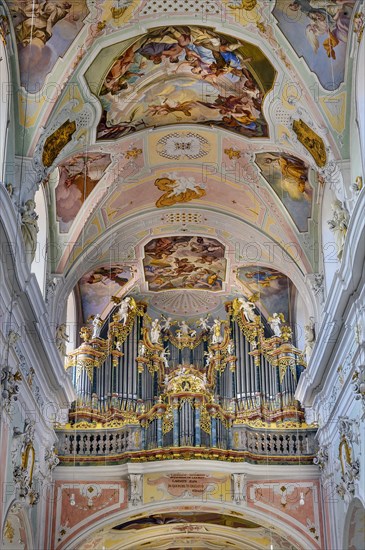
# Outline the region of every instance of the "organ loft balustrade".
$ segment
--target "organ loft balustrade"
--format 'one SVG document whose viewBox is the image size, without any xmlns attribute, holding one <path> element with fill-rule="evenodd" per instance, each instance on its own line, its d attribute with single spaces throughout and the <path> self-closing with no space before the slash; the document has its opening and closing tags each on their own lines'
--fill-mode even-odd
<svg viewBox="0 0 365 550">
<path fill-rule="evenodd" d="M 92 320 L 92 324 L 81 329 L 82 344 L 67 356 L 65 367 L 75 386 L 77 397 L 70 410 L 68 424 L 56 426 L 59 439 L 58 454 L 62 464 L 110 463 L 153 460 L 157 458 L 197 458 L 235 461 L 266 462 L 277 464 L 296 462 L 311 463 L 316 452 L 315 437 L 316 427 L 305 425 L 304 414 L 294 396 L 297 383 L 305 364 L 302 353 L 291 342 L 291 330 L 283 318 L 274 313 L 270 331 L 251 307 L 249 316 L 244 308 L 246 303 L 242 298 L 226 304 L 227 319 L 208 322 L 209 316 L 195 323 L 196 328 L 182 320 L 160 317 L 151 320 L 145 304 L 127 296 L 105 322 L 97 315 Z"/>
</svg>

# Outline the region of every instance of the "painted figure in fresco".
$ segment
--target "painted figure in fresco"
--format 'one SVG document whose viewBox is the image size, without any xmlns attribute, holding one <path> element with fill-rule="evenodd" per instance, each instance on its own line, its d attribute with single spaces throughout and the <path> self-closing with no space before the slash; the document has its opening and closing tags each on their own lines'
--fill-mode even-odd
<svg viewBox="0 0 365 550">
<path fill-rule="evenodd" d="M 161 326 L 159 322 L 159 319 L 156 319 L 152 321 L 150 337 L 152 345 L 153 344 L 158 344 L 160 339 L 161 331 Z"/>
<path fill-rule="evenodd" d="M 102 283 L 106 285 L 108 281 L 112 281 L 116 283 L 122 287 L 128 282 L 128 278 L 120 277 L 123 272 L 123 266 L 108 266 L 106 267 L 101 267 L 92 272 L 87 278 L 86 283 L 93 284 Z"/>
<path fill-rule="evenodd" d="M 56 207 L 57 217 L 59 221 L 66 224 L 74 220 L 82 205 L 103 176 L 106 168 L 110 162 L 110 155 L 91 153 L 88 155 L 81 153 L 76 155 L 64 162 L 59 167 L 59 182 L 55 190 L 56 198 Z"/>
<path fill-rule="evenodd" d="M 205 189 L 206 186 L 202 183 L 196 183 L 195 179 L 191 177 L 179 176 L 174 172 L 167 177 L 155 179 L 155 185 L 165 193 L 156 201 L 156 207 L 162 207 L 171 206 L 179 202 L 186 202 L 203 197 L 206 194 Z"/>
<path fill-rule="evenodd" d="M 284 275 L 279 272 L 275 270 L 266 271 L 260 270 L 250 271 L 245 272 L 245 278 L 254 280 L 258 284 L 264 287 L 269 287 L 271 281 L 284 277 Z"/>
<path fill-rule="evenodd" d="M 30 265 L 33 261 L 35 257 L 37 245 L 37 234 L 39 230 L 38 223 L 38 216 L 35 211 L 36 203 L 32 199 L 28 199 L 25 203 L 22 209 L 21 218 L 21 230 L 25 248 L 26 254 L 27 259 Z"/>
<path fill-rule="evenodd" d="M 48 0 L 44 2 L 34 1 L 18 5 L 12 4 L 12 12 L 20 14 L 24 17 L 23 21 L 16 26 L 15 31 L 19 42 L 24 46 L 31 44 L 40 46 L 44 46 L 52 36 L 53 28 L 59 21 L 63 19 L 69 14 L 72 4 L 68 2 L 56 2 Z"/>
<path fill-rule="evenodd" d="M 281 154 L 273 158 L 269 157 L 265 159 L 265 163 L 269 165 L 277 165 L 283 177 L 281 184 L 283 191 L 286 191 L 293 200 L 303 200 L 306 196 L 306 187 L 308 183 L 308 169 L 303 161 L 291 155 L 285 154 Z"/>
<path fill-rule="evenodd" d="M 288 5 L 290 10 L 295 11 L 299 10 L 309 18 L 310 22 L 306 28 L 306 35 L 309 43 L 316 54 L 319 48 L 319 37 L 323 35 L 329 36 L 323 42 L 323 46 L 328 56 L 333 59 L 336 59 L 335 48 L 340 42 L 347 42 L 348 32 L 351 18 L 351 14 L 355 1 L 351 0 L 295 0 Z"/>
<path fill-rule="evenodd" d="M 349 213 L 340 200 L 335 199 L 331 205 L 333 213 L 332 215 L 332 219 L 327 222 L 334 235 L 337 251 L 337 256 L 340 261 L 342 258 L 345 240 L 348 227 L 349 219 Z"/>
</svg>

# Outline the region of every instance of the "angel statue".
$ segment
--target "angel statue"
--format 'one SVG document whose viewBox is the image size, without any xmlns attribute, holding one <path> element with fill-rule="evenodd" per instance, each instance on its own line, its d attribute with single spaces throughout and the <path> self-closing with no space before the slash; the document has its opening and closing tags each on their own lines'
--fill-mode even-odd
<svg viewBox="0 0 365 550">
<path fill-rule="evenodd" d="M 182 335 L 184 336 L 188 336 L 189 334 L 190 329 L 187 323 L 183 320 L 178 325 L 181 330 Z"/>
<path fill-rule="evenodd" d="M 196 323 L 197 326 L 203 330 L 201 331 L 206 331 L 206 332 L 210 330 L 210 328 L 208 324 L 208 320 L 210 316 L 209 312 L 205 317 L 201 317 Z"/>
<path fill-rule="evenodd" d="M 38 223 L 38 216 L 35 211 L 35 202 L 31 199 L 27 200 L 22 208 L 21 217 L 21 230 L 23 238 L 26 254 L 27 260 L 31 265 L 35 257 L 37 245 L 37 234 L 39 230 Z"/>
<path fill-rule="evenodd" d="M 152 321 L 150 337 L 152 345 L 153 344 L 158 344 L 159 342 L 160 337 L 161 333 L 161 326 L 159 322 L 159 319 L 156 318 L 156 319 Z"/>
<path fill-rule="evenodd" d="M 347 210 L 341 201 L 335 198 L 331 206 L 333 212 L 332 219 L 327 222 L 334 235 L 337 251 L 337 256 L 340 261 L 342 258 L 345 240 L 348 227 L 349 219 L 349 214 Z"/>
<path fill-rule="evenodd" d="M 99 313 L 95 317 L 93 317 L 92 323 L 93 329 L 92 338 L 99 338 L 100 336 L 101 329 L 103 322 Z"/>
<path fill-rule="evenodd" d="M 131 311 L 136 308 L 136 304 L 134 298 L 130 297 L 125 297 L 121 302 L 119 310 L 120 320 L 124 326 L 125 325 L 126 325 L 129 313 Z"/>
<path fill-rule="evenodd" d="M 314 324 L 315 323 L 311 322 L 309 323 L 311 324 L 305 325 L 304 329 L 305 337 L 305 343 L 304 352 L 306 359 L 307 363 L 308 362 L 312 354 L 313 349 L 315 342 L 315 329 Z"/>
<path fill-rule="evenodd" d="M 217 344 L 222 342 L 221 331 L 221 327 L 222 321 L 219 319 L 215 319 L 211 328 L 212 334 L 212 344 Z"/>
<path fill-rule="evenodd" d="M 256 320 L 256 316 L 254 312 L 255 308 L 255 304 L 253 302 L 247 301 L 246 301 L 242 298 L 235 298 L 232 305 L 233 305 L 233 310 L 235 315 L 236 315 L 240 312 L 239 311 L 243 310 L 244 315 L 247 322 L 255 322 Z"/>
<path fill-rule="evenodd" d="M 165 369 L 169 369 L 168 358 L 170 354 L 170 352 L 167 347 L 165 349 L 161 351 L 160 356 L 161 359 L 164 365 Z"/>
<path fill-rule="evenodd" d="M 66 356 L 66 342 L 69 342 L 69 336 L 66 332 L 66 324 L 64 323 L 60 325 L 59 325 L 56 330 L 55 339 L 56 346 L 62 357 Z"/>
<path fill-rule="evenodd" d="M 273 332 L 275 336 L 280 337 L 281 337 L 281 328 L 280 326 L 283 321 L 284 323 L 284 317 L 282 313 L 273 313 L 273 315 L 267 319 Z"/>
</svg>

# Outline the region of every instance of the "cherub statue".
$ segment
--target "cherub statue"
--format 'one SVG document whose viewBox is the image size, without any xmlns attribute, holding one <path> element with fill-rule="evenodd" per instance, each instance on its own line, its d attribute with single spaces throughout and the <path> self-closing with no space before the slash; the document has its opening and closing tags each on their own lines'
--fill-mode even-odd
<svg viewBox="0 0 365 550">
<path fill-rule="evenodd" d="M 99 313 L 93 318 L 92 323 L 93 329 L 92 338 L 99 338 L 100 336 L 101 329 L 103 322 Z"/>
<path fill-rule="evenodd" d="M 305 345 L 304 352 L 306 359 L 307 363 L 308 362 L 311 356 L 315 342 L 315 327 L 313 322 L 311 320 L 310 324 L 306 325 L 305 325 L 304 329 L 305 337 Z"/>
<path fill-rule="evenodd" d="M 22 209 L 21 218 L 21 230 L 23 238 L 26 254 L 27 260 L 31 265 L 35 257 L 37 245 L 37 234 L 39 230 L 38 223 L 38 216 L 35 211 L 36 203 L 32 199 L 28 199 L 25 203 Z"/>
<path fill-rule="evenodd" d="M 337 251 L 337 256 L 340 261 L 342 257 L 344 245 L 349 221 L 349 214 L 347 210 L 341 201 L 335 198 L 331 206 L 333 212 L 332 219 L 327 222 L 334 235 Z"/>
<path fill-rule="evenodd" d="M 66 332 L 66 324 L 64 323 L 60 325 L 59 325 L 56 330 L 55 339 L 56 346 L 62 357 L 66 356 L 66 342 L 69 342 L 69 336 Z"/>
<path fill-rule="evenodd" d="M 161 326 L 161 330 L 165 332 L 167 332 L 174 323 L 171 317 L 165 317 L 162 313 L 161 315 L 162 321 Z"/>
<path fill-rule="evenodd" d="M 272 316 L 268 318 L 268 321 L 272 330 L 273 331 L 275 336 L 280 337 L 281 335 L 281 328 L 280 326 L 283 321 L 284 323 L 284 317 L 282 313 L 273 313 L 273 315 Z"/>
<path fill-rule="evenodd" d="M 160 337 L 161 333 L 161 326 L 159 322 L 159 319 L 156 318 L 154 321 L 152 321 L 150 337 L 152 345 L 153 344 L 158 344 L 159 342 Z"/>
<path fill-rule="evenodd" d="M 205 317 L 200 317 L 196 324 L 198 327 L 202 329 L 202 331 L 209 331 L 210 329 L 210 328 L 208 324 L 208 320 L 210 316 L 209 312 Z"/>
</svg>

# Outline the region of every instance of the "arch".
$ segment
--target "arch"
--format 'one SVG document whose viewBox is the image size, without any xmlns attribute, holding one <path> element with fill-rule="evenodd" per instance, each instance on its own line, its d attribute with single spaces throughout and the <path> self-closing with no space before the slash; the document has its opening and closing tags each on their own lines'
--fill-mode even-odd
<svg viewBox="0 0 365 550">
<path fill-rule="evenodd" d="M 275 514 L 275 522 L 270 512 L 264 514 L 261 510 L 244 508 L 244 512 L 238 509 L 233 512 L 231 503 L 225 502 L 214 503 L 206 501 L 197 507 L 196 501 L 186 500 L 184 504 L 184 513 L 204 511 L 203 512 L 229 516 L 233 520 L 238 518 L 261 528 L 261 536 L 265 531 L 266 541 L 265 545 L 258 544 L 254 546 L 243 546 L 242 542 L 246 543 L 242 529 L 229 529 L 232 543 L 235 539 L 236 544 L 241 540 L 241 546 L 233 546 L 229 548 L 243 548 L 261 550 L 270 548 L 270 542 L 273 548 L 281 547 L 280 543 L 285 542 L 292 548 L 298 550 L 305 550 L 317 547 L 305 532 L 304 526 L 289 524 L 291 517 L 280 518 Z M 86 549 L 109 547 L 105 542 L 105 535 L 115 527 L 122 523 L 127 523 L 132 519 L 169 514 L 181 515 L 181 500 L 162 503 L 143 504 L 137 508 L 129 508 L 121 512 L 102 518 L 75 530 L 67 540 L 59 545 L 56 550 L 71 550 L 75 548 Z M 96 546 L 87 543 L 91 537 L 95 537 Z M 144 541 L 153 540 L 151 530 L 148 537 L 142 537 Z M 199 523 L 188 522 L 194 528 Z M 130 548 L 139 548 L 143 546 L 134 546 Z M 215 536 L 220 535 L 217 530 Z M 138 544 L 143 540 L 136 540 Z M 129 548 L 123 544 L 122 548 Z"/>
<path fill-rule="evenodd" d="M 343 546 L 344 550 L 363 550 L 364 546 L 365 518 L 365 508 L 360 499 L 356 498 L 350 503 L 346 516 L 344 526 Z"/>
<path fill-rule="evenodd" d="M 25 508 L 20 502 L 15 500 L 10 503 L 7 512 L 4 516 L 4 522 L 2 526 L 2 533 L 1 548 L 4 550 L 15 548 L 14 543 L 16 540 L 18 550 L 29 550 L 34 549 L 32 528 Z"/>
<path fill-rule="evenodd" d="M 2 182 L 4 182 L 5 172 L 5 166 L 7 142 L 9 106 L 9 96 L 10 98 L 9 89 L 10 84 L 9 73 L 9 64 L 6 46 L 4 40 L 0 40 L 0 90 L 1 90 L 0 112 L 0 178 Z"/>
<path fill-rule="evenodd" d="M 363 176 L 365 173 L 365 107 L 364 109 L 365 101 L 365 40 L 362 39 L 359 46 L 357 61 L 355 83 L 356 105 L 356 115 L 359 133 Z"/>
</svg>

